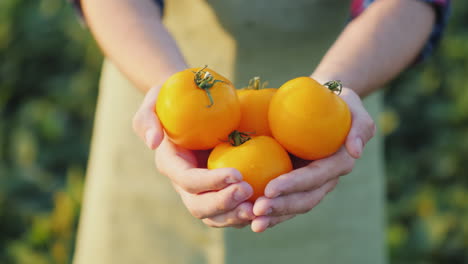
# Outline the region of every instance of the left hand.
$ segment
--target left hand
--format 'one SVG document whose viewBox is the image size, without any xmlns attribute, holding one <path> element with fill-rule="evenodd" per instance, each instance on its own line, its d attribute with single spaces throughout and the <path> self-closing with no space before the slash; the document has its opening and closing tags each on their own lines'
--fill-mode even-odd
<svg viewBox="0 0 468 264">
<path fill-rule="evenodd" d="M 150 149 L 157 149 L 155 158 L 156 166 L 161 173 L 168 177 L 176 191 L 181 197 L 182 201 L 190 213 L 209 227 L 230 227 L 241 228 L 249 224 L 254 217 L 252 210 L 252 203 L 246 200 L 253 194 L 252 187 L 242 179 L 240 172 L 233 168 L 224 168 L 209 170 L 206 167 L 209 151 L 192 151 L 176 145 L 165 135 L 161 124 L 154 110 L 154 106 L 157 100 L 159 87 L 155 86 L 148 91 L 133 120 L 133 127 L 136 134 L 140 136 Z"/>
<path fill-rule="evenodd" d="M 372 119 L 364 107 L 358 95 L 352 90 L 348 88 L 344 88 L 340 96 L 348 105 L 352 114 L 352 125 L 344 146 L 333 155 L 323 159 L 310 162 L 299 159 L 292 159 L 296 169 L 273 180 L 269 183 L 265 189 L 265 196 L 257 199 L 252 210 L 256 216 L 250 225 L 253 232 L 262 232 L 280 223 L 292 218 L 296 215 L 306 213 L 316 206 L 324 197 L 327 193 L 333 190 L 338 183 L 339 177 L 350 173 L 354 167 L 355 159 L 360 158 L 365 145 L 375 135 L 376 127 Z"/>
</svg>

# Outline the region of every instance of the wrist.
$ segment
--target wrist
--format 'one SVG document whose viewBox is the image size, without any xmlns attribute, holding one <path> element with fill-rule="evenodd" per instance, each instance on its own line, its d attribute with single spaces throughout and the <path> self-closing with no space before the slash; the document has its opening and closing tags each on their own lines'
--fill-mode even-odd
<svg viewBox="0 0 468 264">
<path fill-rule="evenodd" d="M 338 80 L 338 78 L 334 78 L 333 75 L 329 74 L 322 73 L 315 71 L 309 76 L 318 82 L 322 84 L 323 84 L 329 81 L 334 80 Z"/>
<path fill-rule="evenodd" d="M 150 89 L 154 88 L 155 87 L 160 87 L 165 83 L 167 79 L 176 73 L 184 70 L 188 68 L 187 64 L 183 63 L 180 63 L 176 64 L 166 64 L 165 67 L 160 69 L 156 71 L 155 77 L 149 88 Z"/>
<path fill-rule="evenodd" d="M 326 71 L 321 69 L 321 67 L 319 67 L 309 76 L 312 78 L 319 82 L 319 83 L 324 84 L 330 81 L 339 81 L 341 82 L 343 87 L 350 87 L 349 79 L 344 76 L 346 75 L 341 72 L 335 71 Z"/>
<path fill-rule="evenodd" d="M 335 71 L 325 71 L 318 69 L 313 72 L 310 77 L 314 79 L 320 83 L 323 84 L 329 81 L 338 80 L 342 83 L 344 93 L 344 90 L 350 90 L 356 94 L 361 98 L 365 97 L 367 93 L 363 92 L 364 90 L 361 81 L 357 79 L 353 79 L 349 74 L 343 72 Z M 351 91 L 347 91 L 348 94 Z"/>
</svg>

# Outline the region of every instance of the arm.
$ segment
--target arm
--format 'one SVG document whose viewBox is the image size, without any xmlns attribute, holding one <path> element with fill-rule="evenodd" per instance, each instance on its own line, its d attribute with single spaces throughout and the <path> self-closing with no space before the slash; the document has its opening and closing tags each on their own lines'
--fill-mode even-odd
<svg viewBox="0 0 468 264">
<path fill-rule="evenodd" d="M 203 154 L 179 148 L 163 136 L 163 130 L 154 111 L 154 106 L 161 84 L 172 74 L 186 68 L 184 60 L 173 39 L 162 24 L 159 7 L 150 0 L 82 0 L 84 14 L 93 34 L 104 52 L 134 84 L 146 94 L 145 98 L 133 121 L 134 130 L 147 144 L 153 150 L 159 145 L 156 156 L 156 163 L 159 170 L 171 180 L 175 189 L 180 195 L 185 205 L 192 215 L 203 220 L 205 224 L 218 227 L 232 226 L 237 227 L 242 227 L 248 224 L 253 217 L 252 204 L 244 202 L 252 195 L 252 189 L 246 182 L 242 181 L 242 177 L 238 171 L 227 168 L 212 170 L 198 168 L 197 159 Z"/>
<path fill-rule="evenodd" d="M 435 14 L 431 6 L 421 1 L 413 0 L 380 0 L 371 5 L 364 13 L 349 24 L 326 54 L 312 76 L 321 81 L 340 79 L 346 87 L 350 87 L 362 97 L 367 95 L 380 88 L 386 83 L 395 77 L 415 60 L 430 35 L 435 18 Z"/>
<path fill-rule="evenodd" d="M 291 218 L 295 215 L 308 212 L 320 202 L 326 194 L 332 190 L 336 185 L 340 176 L 350 173 L 354 165 L 354 159 L 359 158 L 366 142 L 372 138 L 375 132 L 375 126 L 371 118 L 363 106 L 359 96 L 365 96 L 376 90 L 393 78 L 412 62 L 417 56 L 430 34 L 434 20 L 434 13 L 430 6 L 419 1 L 411 0 L 380 0 L 371 5 L 362 15 L 348 25 L 328 52 L 312 75 L 316 79 L 323 83 L 330 80 L 341 80 L 345 86 L 351 88 L 344 88 L 341 96 L 348 104 L 353 116 L 353 122 L 351 130 L 346 140 L 345 147 L 330 157 L 320 160 L 314 161 L 303 167 L 281 176 L 270 182 L 265 189 L 265 196 L 258 199 L 254 205 L 254 213 L 257 217 L 252 221 L 252 231 L 261 232 L 275 225 Z"/>
<path fill-rule="evenodd" d="M 369 133 L 368 126 L 375 126 L 369 121 L 370 117 L 360 103 L 355 93 L 361 97 L 365 96 L 380 88 L 394 78 L 414 61 L 429 37 L 435 21 L 435 12 L 431 6 L 419 0 L 381 0 L 374 3 L 361 15 L 349 24 L 326 54 L 312 75 L 312 77 L 322 82 L 330 80 L 341 80 L 345 87 L 342 96 L 348 103 L 353 113 L 353 125 L 347 139 L 346 146 L 349 153 L 355 158 L 359 158 L 365 144 L 375 133 Z"/>
<path fill-rule="evenodd" d="M 160 85 L 172 74 L 186 68 L 186 64 L 174 40 L 167 31 L 161 21 L 160 8 L 151 0 L 141 0 L 137 1 L 127 0 L 82 0 L 83 13 L 90 28 L 95 38 L 107 57 L 111 59 L 118 67 L 138 88 L 144 92 L 148 91 L 151 87 Z"/>
</svg>

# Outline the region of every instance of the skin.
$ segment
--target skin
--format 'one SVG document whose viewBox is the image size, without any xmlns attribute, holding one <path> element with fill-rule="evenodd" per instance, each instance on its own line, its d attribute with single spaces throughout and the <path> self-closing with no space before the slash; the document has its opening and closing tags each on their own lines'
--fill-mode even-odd
<svg viewBox="0 0 468 264">
<path fill-rule="evenodd" d="M 337 185 L 340 176 L 351 173 L 356 159 L 360 158 L 366 144 L 373 136 L 376 130 L 373 120 L 362 105 L 361 98 L 373 92 L 395 77 L 413 61 L 429 37 L 435 17 L 433 9 L 428 5 L 416 0 L 380 0 L 371 5 L 363 14 L 349 24 L 329 50 L 311 76 L 322 83 L 336 79 L 342 80 L 345 87 L 340 95 L 350 108 L 353 118 L 352 126 L 344 147 L 330 157 L 312 162 L 296 159 L 294 165 L 296 169 L 273 180 L 266 186 L 265 197 L 259 198 L 254 204 L 245 201 L 252 195 L 252 189 L 237 170 L 230 168 L 206 170 L 207 153 L 202 151 L 190 151 L 176 146 L 167 139 L 153 110 L 160 86 L 171 75 L 187 67 L 175 42 L 162 24 L 158 7 L 150 0 L 133 1 L 129 0 L 84 0 L 83 5 L 86 18 L 93 33 L 104 52 L 138 88 L 147 93 L 145 98 L 135 116 L 133 124 L 134 130 L 151 149 L 156 149 L 156 164 L 159 170 L 169 178 L 191 214 L 211 227 L 243 227 L 250 224 L 253 232 L 262 232 L 297 215 L 310 211 Z"/>
</svg>

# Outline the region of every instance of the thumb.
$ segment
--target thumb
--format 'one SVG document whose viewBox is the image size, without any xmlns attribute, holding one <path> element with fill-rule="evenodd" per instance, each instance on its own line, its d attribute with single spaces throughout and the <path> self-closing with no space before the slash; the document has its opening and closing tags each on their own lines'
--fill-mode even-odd
<svg viewBox="0 0 468 264">
<path fill-rule="evenodd" d="M 348 92 L 342 97 L 348 105 L 352 115 L 352 123 L 350 131 L 346 139 L 345 146 L 349 154 L 354 158 L 360 158 L 365 145 L 375 134 L 376 130 L 375 124 L 372 118 L 366 110 L 363 105 L 359 97 L 353 92 Z"/>
<path fill-rule="evenodd" d="M 351 129 L 347 137 L 345 145 L 348 152 L 353 158 L 360 158 L 362 154 L 363 149 L 367 142 L 374 136 L 376 128 L 374 123 L 371 117 L 366 112 L 362 112 L 360 116 L 352 114 L 356 117 L 353 120 Z"/>
<path fill-rule="evenodd" d="M 158 117 L 155 112 L 155 106 L 157 98 L 159 91 L 159 86 L 155 86 L 148 91 L 140 107 L 134 116 L 133 121 L 133 129 L 137 135 L 141 138 L 150 149 L 154 149 L 159 146 L 164 136 L 163 129 Z"/>
</svg>

